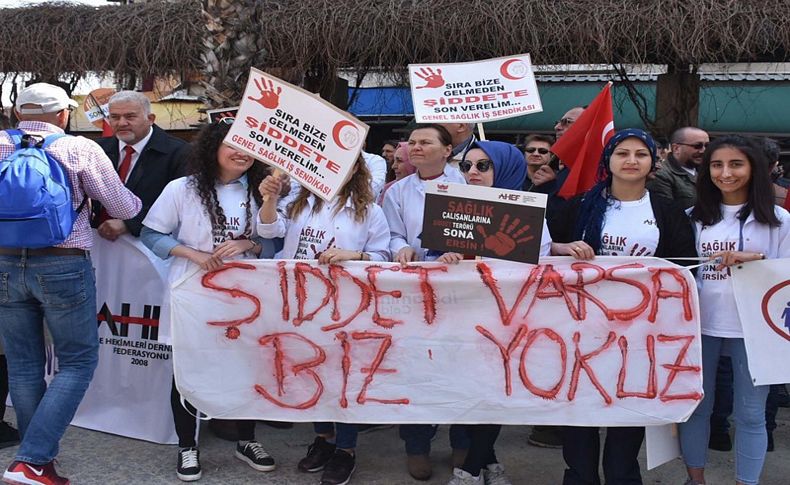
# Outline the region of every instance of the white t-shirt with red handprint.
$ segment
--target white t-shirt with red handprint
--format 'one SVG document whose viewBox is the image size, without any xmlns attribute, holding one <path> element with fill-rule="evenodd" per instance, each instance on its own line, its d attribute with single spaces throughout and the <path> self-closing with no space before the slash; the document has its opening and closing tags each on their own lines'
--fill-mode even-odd
<svg viewBox="0 0 790 485">
<path fill-rule="evenodd" d="M 600 255 L 623 256 L 653 256 L 658 245 L 660 235 L 650 201 L 650 193 L 646 191 L 644 196 L 636 201 L 617 201 L 608 207 L 605 213 L 601 236 L 601 244 Z"/>
<path fill-rule="evenodd" d="M 315 214 L 307 220 L 306 224 L 302 226 L 299 232 L 296 251 L 292 259 L 317 259 L 325 251 L 334 246 L 335 239 L 334 226 L 332 222 L 332 212 L 334 209 L 334 204 L 323 204 L 321 209 Z"/>
</svg>

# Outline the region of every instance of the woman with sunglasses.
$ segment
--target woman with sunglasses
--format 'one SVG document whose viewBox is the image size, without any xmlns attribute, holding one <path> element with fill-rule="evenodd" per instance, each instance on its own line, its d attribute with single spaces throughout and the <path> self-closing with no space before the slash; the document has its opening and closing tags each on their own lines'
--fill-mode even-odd
<svg viewBox="0 0 790 485">
<path fill-rule="evenodd" d="M 254 162 L 252 158 L 222 143 L 230 128 L 227 118 L 222 123 L 206 125 L 200 132 L 194 142 L 191 161 L 191 175 L 170 182 L 151 208 L 143 222 L 141 241 L 155 254 L 163 259 L 174 257 L 168 279 L 172 283 L 196 265 L 205 271 L 217 270 L 228 260 L 258 257 L 261 248 L 259 239 L 254 236 L 254 218 L 262 199 L 256 188 L 269 171 L 263 164 Z M 171 395 L 171 404 L 179 446 L 177 477 L 183 481 L 195 481 L 202 477 L 196 438 L 196 409 L 186 402 L 187 410 L 181 403 L 181 397 L 173 383 Z M 275 469 L 275 461 L 255 439 L 255 420 L 235 420 L 239 438 L 234 455 L 258 471 L 271 471 Z"/>
<path fill-rule="evenodd" d="M 384 197 L 386 192 L 393 184 L 414 173 L 416 169 L 411 163 L 408 154 L 408 142 L 399 142 L 394 153 L 394 160 L 391 167 L 394 173 L 394 179 L 386 184 L 381 193 L 377 202 L 379 205 L 383 205 Z"/>
<path fill-rule="evenodd" d="M 474 185 L 521 191 L 527 173 L 527 169 L 520 151 L 511 144 L 495 141 L 474 141 L 459 164 L 459 168 L 469 185 Z M 495 453 L 494 446 L 501 429 L 501 425 L 495 424 L 465 425 L 470 441 L 470 447 L 463 464 L 453 469 L 453 476 L 448 485 L 472 485 L 477 484 L 508 485 L 512 484 L 504 472 L 504 466 L 499 463 Z M 548 256 L 551 248 L 551 238 L 544 221 L 541 239 L 541 256 Z M 453 252 L 440 255 L 438 261 L 448 263 L 458 263 L 464 256 Z"/>
<path fill-rule="evenodd" d="M 437 124 L 417 125 L 408 138 L 408 157 L 417 171 L 392 185 L 385 195 L 383 209 L 390 228 L 390 247 L 394 260 L 405 266 L 414 261 L 432 260 L 436 257 L 429 254 L 421 246 L 421 239 L 425 199 L 424 183 L 429 180 L 443 182 L 466 183 L 460 172 L 446 163 L 452 151 L 452 137 L 444 126 Z M 429 424 L 404 424 L 399 427 L 400 438 L 404 440 L 407 457 L 407 464 L 410 475 L 417 480 L 428 480 L 432 474 L 432 466 L 430 460 L 431 440 L 436 432 L 436 427 Z M 450 426 L 450 442 L 453 449 L 454 460 L 460 461 L 468 448 L 468 438 L 459 426 Z"/>
<path fill-rule="evenodd" d="M 689 477 L 687 485 L 705 484 L 704 473 L 716 382 L 717 364 L 721 355 L 729 355 L 732 361 L 734 387 L 734 411 L 736 424 L 735 447 L 736 484 L 753 485 L 758 484 L 768 444 L 765 423 L 766 399 L 770 386 L 755 386 L 751 377 L 743 337 L 744 322 L 739 318 L 730 277 L 730 266 L 763 259 L 790 257 L 790 214 L 774 203 L 767 161 L 761 148 L 755 141 L 739 136 L 728 136 L 717 139 L 709 145 L 704 154 L 697 178 L 697 202 L 689 212 L 696 229 L 696 244 L 701 256 L 709 257 L 712 262 L 697 271 L 701 320 L 704 397 L 687 422 L 679 425 L 681 448 Z M 733 248 L 723 252 L 719 248 Z"/>
<path fill-rule="evenodd" d="M 599 173 L 603 179 L 585 194 L 571 200 L 559 218 L 552 234 L 557 242 L 552 243 L 552 254 L 572 256 L 577 259 L 587 260 L 599 255 L 661 257 L 666 258 L 696 256 L 692 226 L 682 209 L 672 201 L 653 195 L 646 187 L 647 179 L 657 160 L 655 143 L 650 135 L 640 129 L 625 129 L 616 133 L 605 146 L 599 165 Z M 644 436 L 644 427 L 608 427 L 603 454 L 603 470 L 606 485 L 642 484 L 641 473 L 637 458 Z M 599 485 L 600 437 L 597 427 L 565 427 L 563 433 L 563 456 L 568 467 L 565 471 L 563 485 Z"/>
<path fill-rule="evenodd" d="M 274 256 L 279 259 L 317 260 L 321 264 L 335 264 L 347 261 L 389 261 L 389 228 L 382 209 L 374 203 L 374 196 L 371 186 L 371 174 L 361 154 L 356 161 L 353 173 L 332 202 L 326 203 L 303 187 L 294 200 L 285 207 L 285 213 L 277 212 L 278 197 L 281 192 L 283 181 L 277 176 L 267 176 L 260 185 L 260 192 L 265 200 L 260 210 L 257 228 L 258 234 L 265 239 L 284 238 L 284 248 Z M 320 483 L 324 485 L 348 484 L 355 467 L 355 451 L 358 431 L 357 424 L 323 422 L 313 424 L 316 437 L 297 466 L 299 471 L 310 473 L 323 471 Z"/>
</svg>

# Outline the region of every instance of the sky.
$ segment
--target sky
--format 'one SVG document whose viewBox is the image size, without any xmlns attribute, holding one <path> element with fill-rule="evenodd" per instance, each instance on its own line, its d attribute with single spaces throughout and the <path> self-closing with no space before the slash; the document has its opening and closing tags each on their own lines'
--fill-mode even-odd
<svg viewBox="0 0 790 485">
<path fill-rule="evenodd" d="M 0 8 L 16 7 L 20 7 L 40 3 L 45 3 L 52 0 L 0 0 Z M 80 3 L 92 5 L 108 5 L 109 3 L 105 0 L 74 0 L 68 1 L 68 0 L 62 3 Z"/>
</svg>

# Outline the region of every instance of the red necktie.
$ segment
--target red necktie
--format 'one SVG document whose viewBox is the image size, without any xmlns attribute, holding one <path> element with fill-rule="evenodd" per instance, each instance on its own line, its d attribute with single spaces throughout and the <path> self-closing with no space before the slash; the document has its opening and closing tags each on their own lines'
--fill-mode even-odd
<svg viewBox="0 0 790 485">
<path fill-rule="evenodd" d="M 126 183 L 127 176 L 129 172 L 131 167 L 132 157 L 135 152 L 134 148 L 130 145 L 126 145 L 124 148 L 125 155 L 118 168 L 119 177 L 123 183 Z"/>
<path fill-rule="evenodd" d="M 119 166 L 118 172 L 120 180 L 125 184 L 127 176 L 130 171 L 132 156 L 135 152 L 134 148 L 130 145 L 124 147 L 125 155 Z M 110 219 L 111 218 L 103 206 L 100 211 L 98 223 L 100 224 Z"/>
</svg>

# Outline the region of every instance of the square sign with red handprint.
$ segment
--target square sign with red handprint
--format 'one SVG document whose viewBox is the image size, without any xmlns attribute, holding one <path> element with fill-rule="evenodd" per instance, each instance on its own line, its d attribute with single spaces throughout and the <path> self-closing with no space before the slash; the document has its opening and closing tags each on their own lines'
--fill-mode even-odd
<svg viewBox="0 0 790 485">
<path fill-rule="evenodd" d="M 369 127 L 348 113 L 341 110 L 314 94 L 254 68 L 250 72 L 243 98 L 234 122 L 224 142 L 288 174 L 321 199 L 328 201 L 334 198 L 350 176 L 365 140 Z"/>
<path fill-rule="evenodd" d="M 543 111 L 532 68 L 529 54 L 519 55 L 465 63 L 437 64 L 409 64 L 410 83 L 415 116 L 417 122 L 463 122 L 482 123 Z"/>
<path fill-rule="evenodd" d="M 537 264 L 539 259 L 547 196 L 542 194 L 460 184 L 427 182 L 425 186 L 426 196 L 421 240 L 422 247 L 438 251 L 462 253 L 466 255 L 483 256 L 526 263 Z"/>
</svg>

